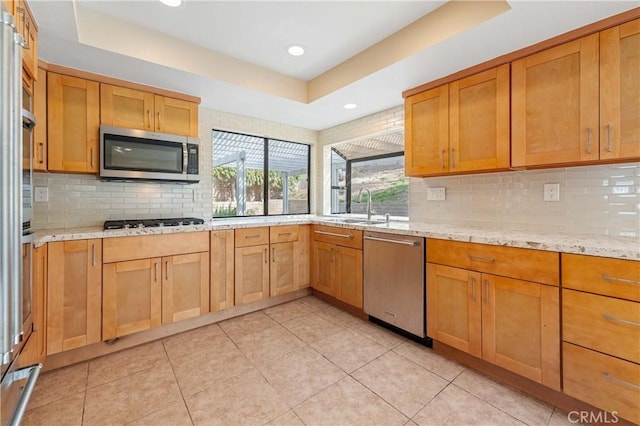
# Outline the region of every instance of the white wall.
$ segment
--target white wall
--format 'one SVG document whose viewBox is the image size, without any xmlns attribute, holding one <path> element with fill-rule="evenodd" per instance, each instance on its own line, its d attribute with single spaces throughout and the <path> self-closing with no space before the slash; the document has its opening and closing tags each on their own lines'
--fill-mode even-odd
<svg viewBox="0 0 640 426">
<path fill-rule="evenodd" d="M 171 183 L 140 183 L 102 182 L 93 175 L 46 173 L 36 173 L 34 179 L 35 186 L 49 187 L 49 203 L 34 203 L 34 229 L 66 228 L 90 226 L 101 226 L 105 220 L 135 218 L 199 217 L 209 221 L 211 217 L 212 196 L 211 189 L 211 174 L 206 172 L 211 169 L 212 159 L 211 132 L 213 128 L 253 134 L 315 145 L 317 138 L 316 131 L 286 125 L 208 109 L 200 107 L 199 112 L 199 131 L 201 142 L 200 164 L 201 172 L 201 181 L 197 184 L 186 185 Z M 310 177 L 314 173 L 313 156 Z M 312 208 L 314 196 L 312 185 Z"/>
</svg>

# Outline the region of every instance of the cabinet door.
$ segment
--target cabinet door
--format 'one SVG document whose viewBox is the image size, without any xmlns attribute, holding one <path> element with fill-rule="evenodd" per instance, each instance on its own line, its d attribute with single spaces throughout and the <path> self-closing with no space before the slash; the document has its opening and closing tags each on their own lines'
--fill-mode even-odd
<svg viewBox="0 0 640 426">
<path fill-rule="evenodd" d="M 637 159 L 640 155 L 640 18 L 600 33 L 600 159 L 617 159 L 622 158 Z"/>
<path fill-rule="evenodd" d="M 209 311 L 209 252 L 202 252 L 162 258 L 163 273 L 162 284 L 162 323 L 166 324 L 203 315 Z"/>
<path fill-rule="evenodd" d="M 182 135 L 194 137 L 198 137 L 198 106 L 196 103 L 155 95 L 155 127 L 158 132 Z"/>
<path fill-rule="evenodd" d="M 598 34 L 594 34 L 544 51 L 516 61 L 512 63 L 512 166 L 516 167 L 597 160 L 599 156 L 598 138 L 599 108 L 598 102 L 599 90 L 599 56 L 598 51 L 599 39 Z"/>
<path fill-rule="evenodd" d="M 560 390 L 560 348 L 559 289 L 555 287 L 490 275 L 482 274 L 482 347 L 483 359 L 556 390 Z"/>
<path fill-rule="evenodd" d="M 48 163 L 49 171 L 97 173 L 98 169 L 99 109 L 99 83 L 49 72 L 47 76 L 47 109 Z"/>
<path fill-rule="evenodd" d="M 151 93 L 105 84 L 100 84 L 100 113 L 101 123 L 105 125 L 150 131 L 154 131 L 154 95 Z"/>
<path fill-rule="evenodd" d="M 298 265 L 295 259 L 295 242 L 282 243 L 271 244 L 270 288 L 270 295 L 274 296 L 290 292 L 296 290 L 296 277 L 298 274 Z"/>
<path fill-rule="evenodd" d="M 45 317 L 46 301 L 46 281 L 47 259 L 47 246 L 45 245 L 33 250 L 32 264 L 33 290 L 33 303 L 32 307 L 33 317 L 33 331 L 21 353 L 20 360 L 21 366 L 25 366 L 32 365 L 36 363 L 43 363 L 46 357 L 46 321 Z"/>
<path fill-rule="evenodd" d="M 498 67 L 449 84 L 450 103 L 450 136 L 449 140 L 450 156 L 449 172 L 456 172 L 501 169 L 507 169 L 510 165 L 510 79 L 509 64 Z"/>
<path fill-rule="evenodd" d="M 147 259 L 104 264 L 103 279 L 103 340 L 107 340 L 160 326 L 161 320 L 162 275 L 160 258 Z"/>
<path fill-rule="evenodd" d="M 211 231 L 210 255 L 211 259 L 210 292 L 210 311 L 214 312 L 234 306 L 234 230 Z"/>
<path fill-rule="evenodd" d="M 335 245 L 323 242 L 312 241 L 312 279 L 311 284 L 314 289 L 331 296 L 337 296 L 337 288 L 335 284 L 335 270 L 334 261 Z"/>
<path fill-rule="evenodd" d="M 28 3 L 24 0 L 18 0 L 14 2 L 15 4 L 15 21 L 18 32 L 22 35 L 26 46 L 23 50 L 22 55 L 23 68 L 34 80 L 38 78 L 38 69 L 37 65 L 38 55 L 38 38 L 37 27 Z"/>
<path fill-rule="evenodd" d="M 482 322 L 481 299 L 481 274 L 462 269 L 427 263 L 427 335 L 433 339 L 478 357 L 482 357 Z"/>
<path fill-rule="evenodd" d="M 294 243 L 295 257 L 295 262 L 298 267 L 295 286 L 297 288 L 305 288 L 310 286 L 311 264 L 310 256 L 311 246 L 311 225 L 299 225 L 298 240 Z"/>
<path fill-rule="evenodd" d="M 446 173 L 448 169 L 449 159 L 448 153 L 449 147 L 449 109 L 448 84 L 410 97 L 405 100 L 405 172 L 407 176 L 421 176 Z"/>
<path fill-rule="evenodd" d="M 33 128 L 33 157 L 32 162 L 34 171 L 47 171 L 47 71 L 39 69 L 39 77 L 34 84 L 33 107 L 37 125 Z"/>
<path fill-rule="evenodd" d="M 102 294 L 101 289 L 102 243 L 100 239 L 54 242 L 48 244 L 47 280 L 47 354 L 52 354 L 101 341 L 101 311 L 100 307 Z"/>
<path fill-rule="evenodd" d="M 238 305 L 264 299 L 269 297 L 269 245 L 254 246 L 238 248 L 235 249 L 235 304 Z"/>
<path fill-rule="evenodd" d="M 353 306 L 361 309 L 363 305 L 363 269 L 362 250 L 359 250 L 345 247 L 337 246 L 335 250 L 335 284 L 338 292 L 337 297 L 340 300 Z"/>
</svg>

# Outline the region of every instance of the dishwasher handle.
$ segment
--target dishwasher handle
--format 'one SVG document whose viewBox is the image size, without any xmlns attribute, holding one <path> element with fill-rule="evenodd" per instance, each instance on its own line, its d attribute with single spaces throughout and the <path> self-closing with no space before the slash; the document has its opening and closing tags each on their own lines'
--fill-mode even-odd
<svg viewBox="0 0 640 426">
<path fill-rule="evenodd" d="M 420 246 L 420 242 L 415 240 L 411 241 L 407 240 L 401 240 L 385 238 L 371 236 L 365 235 L 364 238 L 366 240 L 385 242 L 397 244 L 407 245 L 413 247 Z"/>
</svg>

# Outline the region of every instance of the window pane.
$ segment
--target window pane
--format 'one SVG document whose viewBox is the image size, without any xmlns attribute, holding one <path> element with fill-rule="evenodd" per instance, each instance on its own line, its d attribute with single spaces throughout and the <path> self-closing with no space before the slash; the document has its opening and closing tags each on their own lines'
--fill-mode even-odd
<svg viewBox="0 0 640 426">
<path fill-rule="evenodd" d="M 269 139 L 268 143 L 269 195 L 268 215 L 301 214 L 309 213 L 309 172 L 308 168 L 310 147 L 308 145 Z"/>
<path fill-rule="evenodd" d="M 347 213 L 346 204 L 346 184 L 347 186 L 346 177 L 347 161 L 332 149 L 331 154 L 331 213 Z"/>
<path fill-rule="evenodd" d="M 371 206 L 379 215 L 389 214 L 393 216 L 408 216 L 408 180 L 404 174 L 404 155 L 383 158 L 351 162 L 351 213 L 366 213 L 367 195 L 366 191 L 362 193 L 361 203 L 357 203 L 358 193 L 362 187 L 371 191 Z"/>
<path fill-rule="evenodd" d="M 212 178 L 213 217 L 264 215 L 264 209 L 264 142 L 264 138 L 213 130 L 213 161 Z"/>
</svg>

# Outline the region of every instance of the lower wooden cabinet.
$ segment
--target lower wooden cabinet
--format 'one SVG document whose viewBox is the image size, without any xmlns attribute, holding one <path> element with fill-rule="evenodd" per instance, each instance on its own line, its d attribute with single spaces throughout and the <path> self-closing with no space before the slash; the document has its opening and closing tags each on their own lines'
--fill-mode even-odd
<svg viewBox="0 0 640 426">
<path fill-rule="evenodd" d="M 32 305 L 33 321 L 33 331 L 21 353 L 19 360 L 22 367 L 44 362 L 47 354 L 46 351 L 46 299 L 47 295 L 46 291 L 47 269 L 47 245 L 34 249 L 32 257 L 32 287 L 33 301 Z"/>
<path fill-rule="evenodd" d="M 234 281 L 235 277 L 234 246 L 234 230 L 221 230 L 217 231 L 211 231 L 210 238 L 210 311 L 214 312 L 234 306 Z"/>
<path fill-rule="evenodd" d="M 295 286 L 297 289 L 310 287 L 311 283 L 311 225 L 299 225 L 298 236 L 298 241 L 296 241 L 294 247 L 296 259 L 296 264 L 298 265 L 298 269 Z"/>
<path fill-rule="evenodd" d="M 209 252 L 202 252 L 168 257 L 162 259 L 164 273 L 162 279 L 162 323 L 166 324 L 203 315 L 209 311 Z"/>
<path fill-rule="evenodd" d="M 287 293 L 296 290 L 296 279 L 298 272 L 298 265 L 295 258 L 295 242 L 285 242 L 283 243 L 271 244 L 270 286 L 270 295 L 274 296 Z"/>
<path fill-rule="evenodd" d="M 47 275 L 47 349 L 48 355 L 98 342 L 101 340 L 101 310 L 102 288 L 101 282 L 102 270 L 102 240 L 98 239 L 54 242 L 48 244 Z"/>
<path fill-rule="evenodd" d="M 363 304 L 363 267 L 362 250 L 337 246 L 334 252 L 335 254 L 334 258 L 335 274 L 334 276 L 337 293 L 336 298 L 357 308 L 362 308 Z"/>
<path fill-rule="evenodd" d="M 427 334 L 436 340 L 473 355 L 556 390 L 560 390 L 560 348 L 559 291 L 557 287 L 440 265 L 427 263 Z"/>
<path fill-rule="evenodd" d="M 323 242 L 313 241 L 312 246 L 312 287 L 317 290 L 325 294 L 336 297 L 337 295 L 337 288 L 335 280 L 334 253 L 335 249 L 335 245 Z"/>
<path fill-rule="evenodd" d="M 269 286 L 270 278 L 269 255 L 269 244 L 263 244 L 254 246 L 235 248 L 235 304 L 238 305 L 268 298 L 270 290 Z"/>
</svg>

